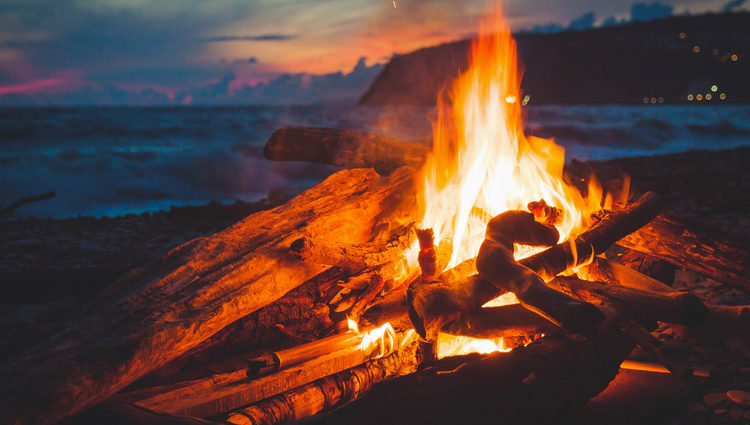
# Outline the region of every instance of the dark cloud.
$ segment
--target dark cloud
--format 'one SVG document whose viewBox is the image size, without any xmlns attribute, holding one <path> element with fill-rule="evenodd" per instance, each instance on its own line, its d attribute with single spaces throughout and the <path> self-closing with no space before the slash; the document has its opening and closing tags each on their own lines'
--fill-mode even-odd
<svg viewBox="0 0 750 425">
<path fill-rule="evenodd" d="M 645 3 L 634 3 L 631 7 L 631 21 L 642 21 L 663 18 L 672 15 L 673 11 L 673 6 L 657 2 L 654 2 L 649 4 Z"/>
<path fill-rule="evenodd" d="M 293 39 L 297 37 L 296 35 L 272 34 L 262 34 L 264 35 L 240 36 L 220 36 L 206 37 L 202 38 L 202 41 L 207 42 L 216 42 L 239 41 L 252 41 L 256 42 L 269 41 L 285 41 Z"/>
<path fill-rule="evenodd" d="M 746 0 L 732 0 L 724 4 L 722 8 L 721 7 L 722 12 L 729 12 L 742 6 L 746 3 Z"/>
</svg>

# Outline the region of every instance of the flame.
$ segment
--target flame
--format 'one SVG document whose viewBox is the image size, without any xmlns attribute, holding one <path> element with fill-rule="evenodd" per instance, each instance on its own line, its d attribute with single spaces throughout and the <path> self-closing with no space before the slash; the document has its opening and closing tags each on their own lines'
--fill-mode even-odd
<svg viewBox="0 0 750 425">
<path fill-rule="evenodd" d="M 369 353 L 373 353 L 378 348 L 378 353 L 372 358 L 380 358 L 392 352 L 396 347 L 396 333 L 390 323 L 386 323 L 379 327 L 375 328 L 360 334 L 357 323 L 353 320 L 349 318 L 347 322 L 349 329 L 357 334 L 361 337 L 361 341 L 357 348 L 362 351 Z M 402 342 L 402 344 L 411 337 L 411 333 L 407 333 Z"/>
<path fill-rule="evenodd" d="M 422 194 L 422 205 L 425 212 L 421 226 L 434 229 L 436 246 L 445 241 L 452 241 L 452 252 L 448 268 L 475 256 L 484 237 L 484 233 L 488 219 L 507 210 L 526 209 L 527 203 L 541 199 L 565 212 L 562 222 L 557 225 L 562 240 L 574 235 L 585 227 L 586 212 L 599 209 L 599 199 L 592 203 L 584 199 L 578 190 L 563 182 L 564 149 L 553 141 L 524 134 L 521 106 L 517 99 L 522 98 L 515 43 L 500 11 L 495 9 L 480 25 L 480 34 L 473 44 L 471 66 L 455 82 L 447 102 L 442 95 L 438 103 L 438 114 L 433 133 L 433 151 L 423 168 L 424 188 Z M 531 250 L 521 250 L 519 257 L 532 254 Z"/>
<path fill-rule="evenodd" d="M 557 224 L 561 240 L 574 237 L 588 227 L 589 213 L 600 209 L 602 188 L 594 183 L 587 198 L 563 180 L 564 149 L 552 140 L 525 135 L 521 107 L 523 97 L 520 87 L 521 74 L 517 60 L 516 46 L 501 12 L 497 8 L 482 20 L 478 37 L 472 45 L 471 65 L 438 100 L 438 115 L 433 127 L 433 151 L 423 167 L 423 190 L 420 202 L 424 212 L 421 227 L 432 228 L 435 234 L 435 244 L 452 250 L 447 269 L 475 256 L 484 238 L 485 229 L 490 218 L 507 210 L 526 209 L 529 202 L 542 200 L 563 211 L 563 218 Z M 446 341 L 438 347 L 446 347 L 444 352 L 438 351 L 440 358 L 449 353 L 465 353 L 469 343 L 480 352 L 505 350 L 500 341 Z M 541 250 L 518 246 L 515 257 L 519 259 Z M 505 299 L 490 301 L 489 305 L 501 305 L 516 302 L 515 297 L 509 296 Z"/>
</svg>

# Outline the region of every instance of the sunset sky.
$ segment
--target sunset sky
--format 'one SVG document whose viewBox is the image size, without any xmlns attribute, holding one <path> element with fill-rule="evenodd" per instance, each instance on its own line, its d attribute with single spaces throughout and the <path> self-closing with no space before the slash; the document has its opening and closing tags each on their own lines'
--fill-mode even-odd
<svg viewBox="0 0 750 425">
<path fill-rule="evenodd" d="M 477 21 L 487 4 L 486 0 L 341 0 L 184 0 L 180 1 L 116 0 L 0 0 L 0 95 L 62 92 L 69 90 L 110 85 L 126 90 L 150 89 L 172 95 L 177 91 L 217 82 L 229 72 L 232 76 L 230 87 L 235 89 L 269 81 L 284 73 L 326 74 L 341 71 L 348 74 L 362 56 L 368 65 L 385 62 L 395 53 L 404 53 L 426 46 L 467 37 L 475 31 Z M 585 13 L 594 12 L 597 23 L 609 18 L 628 19 L 632 2 L 612 0 L 507 0 L 503 5 L 513 30 L 522 30 L 545 24 L 566 24 Z M 675 14 L 722 10 L 728 1 L 661 1 L 672 7 Z M 746 2 L 735 0 L 734 5 L 747 8 Z"/>
</svg>

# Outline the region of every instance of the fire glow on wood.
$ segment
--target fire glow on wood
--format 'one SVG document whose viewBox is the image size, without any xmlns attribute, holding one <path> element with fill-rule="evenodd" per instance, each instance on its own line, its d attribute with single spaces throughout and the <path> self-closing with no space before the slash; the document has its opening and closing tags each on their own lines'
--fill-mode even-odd
<svg viewBox="0 0 750 425">
<path fill-rule="evenodd" d="M 537 219 L 556 226 L 560 240 L 573 239 L 590 225 L 590 214 L 601 209 L 602 191 L 595 179 L 591 179 L 587 198 L 563 181 L 564 150 L 552 140 L 525 135 L 521 107 L 520 74 L 515 42 L 500 10 L 495 8 L 482 20 L 479 37 L 473 42 L 470 68 L 456 80 L 447 100 L 439 98 L 437 119 L 433 131 L 433 151 L 428 156 L 422 171 L 423 188 L 420 194 L 420 207 L 425 212 L 419 226 L 434 230 L 436 248 L 439 253 L 437 274 L 475 257 L 483 241 L 489 219 L 505 211 L 531 209 Z M 440 334 L 437 351 L 439 357 L 475 352 L 484 353 L 509 350 L 502 339 L 489 340 Z M 517 245 L 514 257 L 518 260 L 538 252 L 543 248 Z M 519 302 L 511 292 L 489 302 L 485 306 L 500 306 Z M 409 269 L 417 268 L 417 241 L 406 254 Z"/>
</svg>

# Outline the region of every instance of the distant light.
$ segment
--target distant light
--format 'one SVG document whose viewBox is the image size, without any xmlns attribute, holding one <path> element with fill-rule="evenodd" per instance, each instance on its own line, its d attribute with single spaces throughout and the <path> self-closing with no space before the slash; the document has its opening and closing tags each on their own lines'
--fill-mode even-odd
<svg viewBox="0 0 750 425">
<path fill-rule="evenodd" d="M 696 44 L 693 48 L 693 52 L 695 53 L 699 53 L 700 51 L 700 47 L 697 45 Z"/>
<path fill-rule="evenodd" d="M 721 93 L 719 96 L 719 97 L 721 100 L 725 100 L 726 99 L 726 95 L 725 93 Z"/>
<path fill-rule="evenodd" d="M 733 54 L 732 56 L 731 54 L 731 60 L 735 62 L 738 60 L 738 56 L 737 54 Z"/>
<path fill-rule="evenodd" d="M 688 94 L 687 99 L 688 101 L 692 101 L 694 97 L 693 94 Z"/>
<path fill-rule="evenodd" d="M 517 99 L 516 96 L 512 95 L 509 95 L 505 97 L 505 99 L 506 103 L 513 104 L 515 103 Z"/>
<path fill-rule="evenodd" d="M 680 32 L 679 34 L 679 38 L 681 39 L 685 39 L 686 37 L 686 33 L 684 32 Z"/>
<path fill-rule="evenodd" d="M 654 104 L 658 101 L 657 100 L 655 97 L 652 97 L 650 100 L 651 103 Z"/>
<path fill-rule="evenodd" d="M 658 103 L 662 104 L 663 102 L 664 104 L 665 99 L 663 97 L 659 97 L 658 99 Z"/>
<path fill-rule="evenodd" d="M 642 100 L 642 101 L 644 104 L 648 104 L 649 103 L 649 99 L 648 97 L 644 97 Z"/>
<path fill-rule="evenodd" d="M 703 98 L 702 94 L 697 94 L 696 96 L 696 100 L 701 101 L 703 100 Z"/>
<path fill-rule="evenodd" d="M 705 96 L 706 101 L 707 100 L 711 100 L 712 99 L 712 95 L 709 93 L 708 92 Z"/>
<path fill-rule="evenodd" d="M 711 91 L 713 92 L 717 92 L 718 88 L 718 86 L 716 85 L 712 85 L 711 87 Z"/>
<path fill-rule="evenodd" d="M 530 95 L 527 94 L 526 96 L 525 94 L 522 100 L 522 105 L 525 106 L 529 103 L 530 99 Z"/>
</svg>

